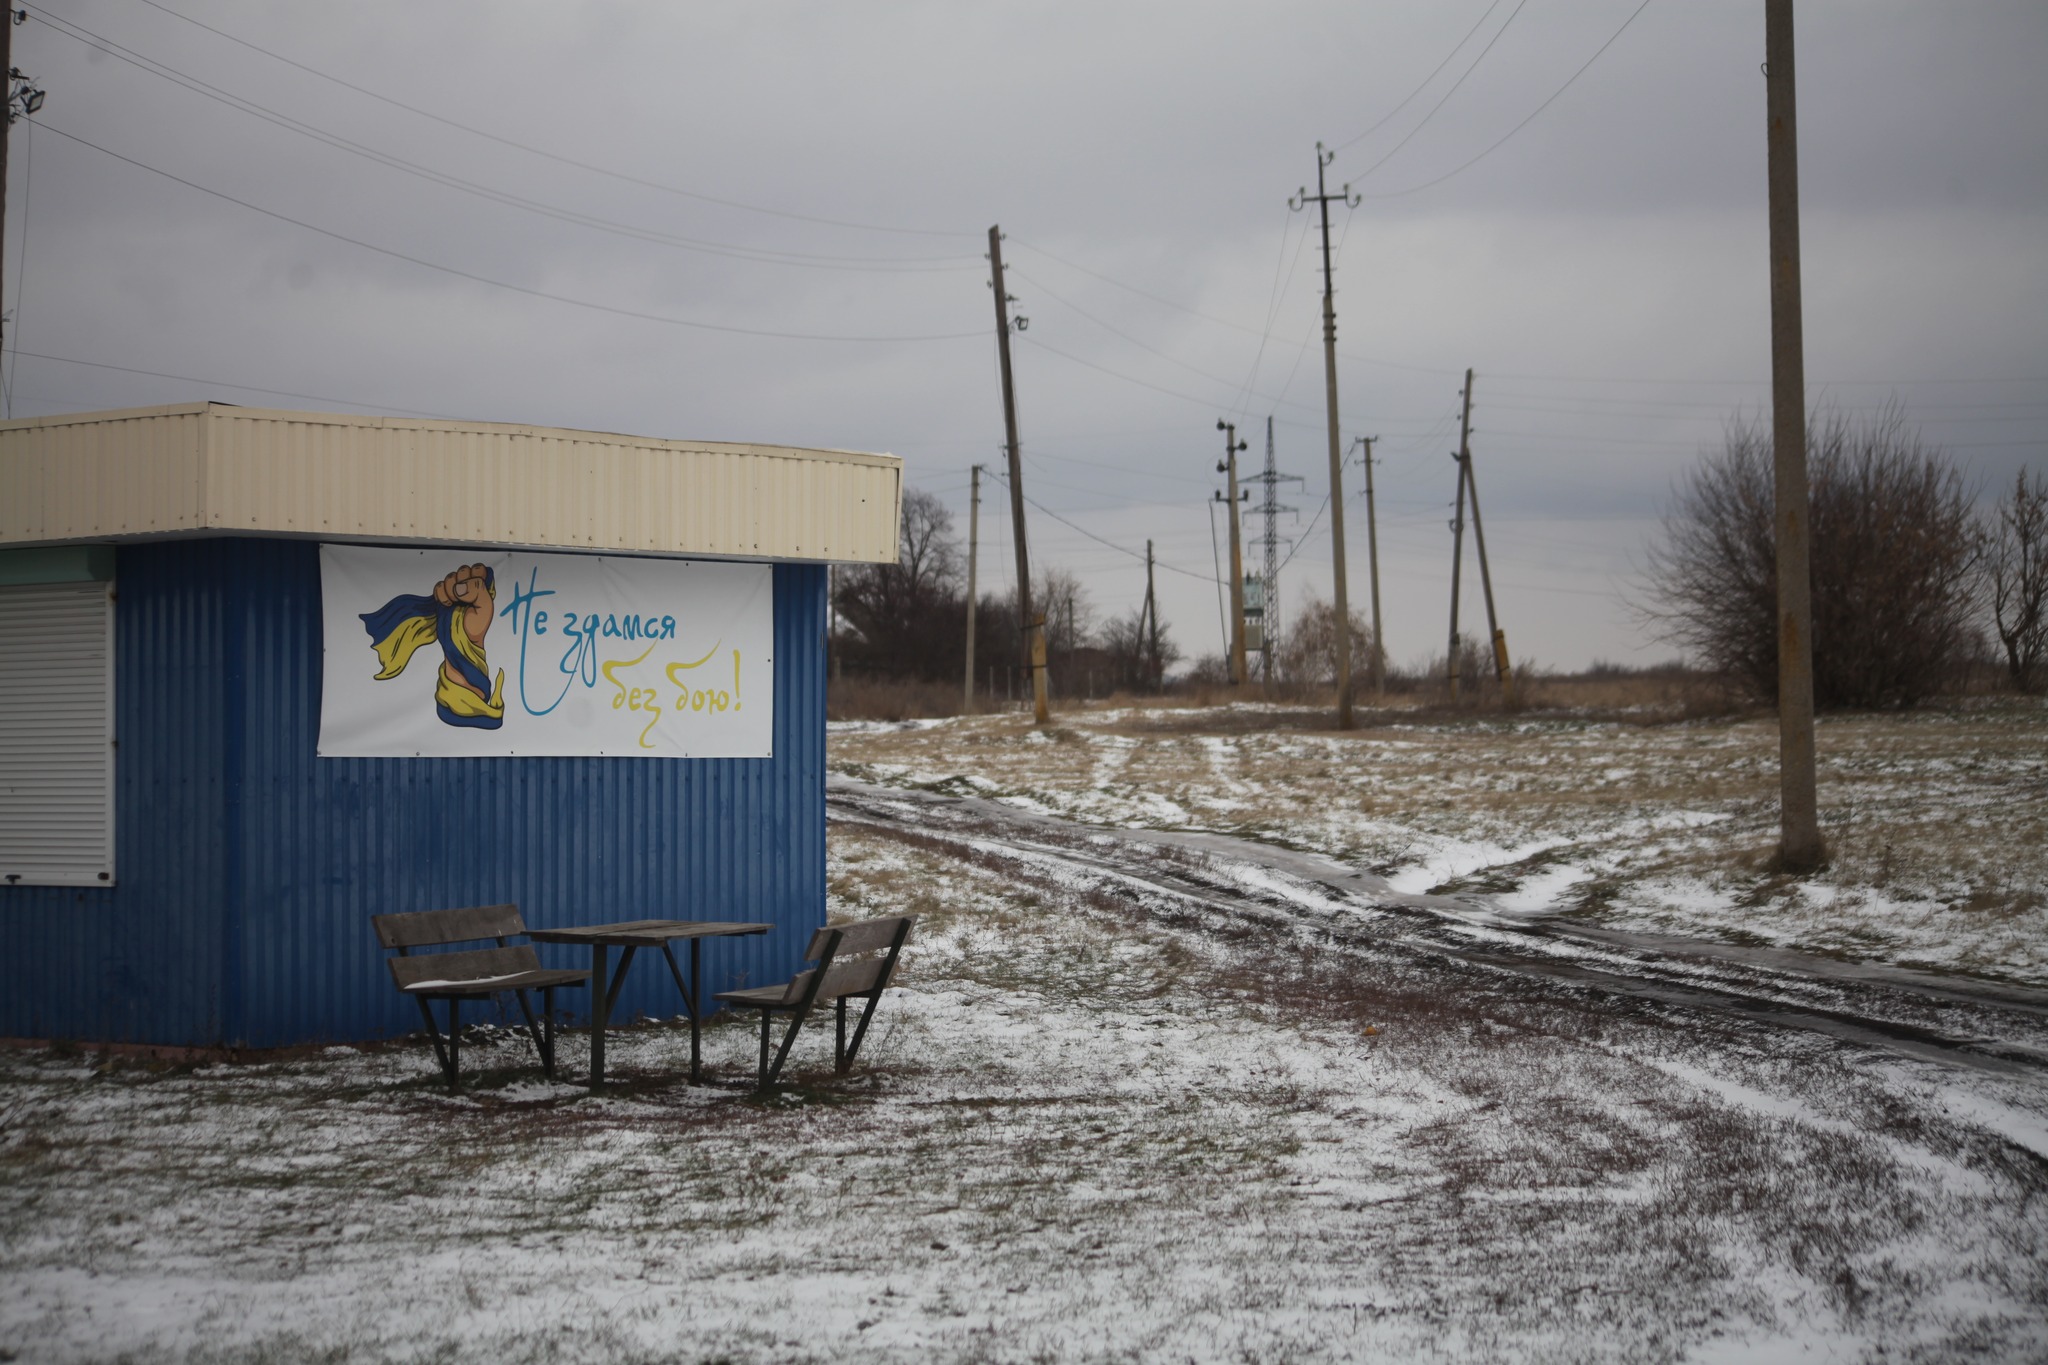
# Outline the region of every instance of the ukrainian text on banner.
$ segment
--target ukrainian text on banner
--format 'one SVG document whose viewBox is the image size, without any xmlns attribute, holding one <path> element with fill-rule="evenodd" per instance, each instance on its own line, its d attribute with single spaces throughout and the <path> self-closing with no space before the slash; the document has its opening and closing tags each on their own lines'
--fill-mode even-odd
<svg viewBox="0 0 2048 1365">
<path fill-rule="evenodd" d="M 771 757 L 773 723 L 773 571 L 769 565 L 458 549 L 393 549 L 321 546 L 324 657 L 319 754 L 332 757 L 507 756 Z"/>
</svg>

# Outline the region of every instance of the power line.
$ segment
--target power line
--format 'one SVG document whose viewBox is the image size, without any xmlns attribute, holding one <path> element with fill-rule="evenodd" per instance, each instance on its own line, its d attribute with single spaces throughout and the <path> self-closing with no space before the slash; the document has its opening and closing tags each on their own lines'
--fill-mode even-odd
<svg viewBox="0 0 2048 1365">
<path fill-rule="evenodd" d="M 1361 179 L 1372 174 L 1389 161 L 1419 133 L 1456 93 L 1487 56 L 1526 5 L 1527 0 L 1519 0 L 1515 8 L 1471 63 L 1430 110 L 1391 148 L 1377 161 L 1360 173 Z"/>
<path fill-rule="evenodd" d="M 1184 305 L 1074 262 L 1033 243 L 1019 239 L 1013 243 L 1078 272 L 1172 309 L 1217 325 L 1255 335 L 1265 336 L 1260 329 L 1219 317 Z M 1430 367 L 1405 364 L 1339 351 L 1340 357 L 1368 365 L 1434 375 L 1456 375 L 1459 371 L 1446 367 Z"/>
<path fill-rule="evenodd" d="M 129 157 L 62 130 L 44 120 L 43 125 L 50 132 L 117 160 L 207 195 L 288 224 L 381 255 L 469 281 L 541 299 L 618 316 L 705 331 L 779 339 L 832 342 L 897 343 L 961 340 L 979 337 L 981 332 L 895 336 L 857 336 L 796 333 L 717 324 L 624 308 L 528 287 L 430 261 L 342 234 L 207 187 Z"/>
<path fill-rule="evenodd" d="M 1144 562 L 1146 558 L 1144 554 L 1115 543 L 1077 524 L 1037 502 L 1026 494 L 1022 500 L 1034 508 L 1087 538 L 1140 562 Z M 1154 558 L 1155 566 L 1205 582 L 1216 582 L 1221 580 L 1176 566 Z M 985 470 L 991 477 L 1008 488 L 1008 482 L 1000 474 Z"/>
<path fill-rule="evenodd" d="M 1572 76 L 1538 107 L 1495 142 L 1461 165 L 1431 180 L 1396 191 L 1377 193 L 1363 190 L 1364 197 L 1382 199 L 1405 196 L 1441 184 L 1475 165 L 1512 138 L 1550 106 L 1617 40 L 1653 0 L 1643 0 L 1640 4 L 1614 33 Z"/>
<path fill-rule="evenodd" d="M 282 113 L 201 80 L 68 21 L 36 11 L 33 17 L 59 34 L 153 76 L 232 109 L 330 147 L 397 171 L 506 207 L 517 208 L 559 221 L 635 240 L 734 259 L 804 268 L 865 272 L 920 273 L 965 272 L 979 265 L 973 257 L 888 258 L 831 256 L 711 241 L 621 222 L 502 190 L 390 154 Z"/>
<path fill-rule="evenodd" d="M 385 404 L 369 404 L 327 396 L 280 390 L 226 381 L 189 376 L 14 349 L 12 353 L 16 356 L 194 384 L 337 404 L 345 409 L 357 411 L 370 410 L 440 420 L 461 420 L 448 414 L 407 409 Z"/>
<path fill-rule="evenodd" d="M 980 237 L 980 233 L 881 225 L 794 213 L 693 191 L 640 177 L 548 151 L 429 111 L 351 82 L 268 49 L 186 15 L 156 0 L 141 0 L 154 9 L 242 47 L 366 97 L 469 134 L 533 155 L 606 177 L 698 201 L 784 219 L 866 231 L 917 236 Z"/>
<path fill-rule="evenodd" d="M 1008 273 L 1027 282 L 1050 298 L 1089 321 L 1129 343 L 1174 365 L 1211 382 L 1242 391 L 1243 386 L 1209 373 L 1174 357 L 1124 332 L 1090 313 L 1055 292 L 1041 282 L 1012 267 Z M 1305 405 L 1262 394 L 1254 395 L 1292 407 L 1307 407 Z"/>
<path fill-rule="evenodd" d="M 1492 0 L 1485 12 L 1438 64 L 1413 90 L 1370 127 L 1346 141 L 1337 145 L 1333 150 L 1342 151 L 1375 132 L 1397 114 L 1421 93 L 1480 30 L 1503 0 Z"/>
</svg>

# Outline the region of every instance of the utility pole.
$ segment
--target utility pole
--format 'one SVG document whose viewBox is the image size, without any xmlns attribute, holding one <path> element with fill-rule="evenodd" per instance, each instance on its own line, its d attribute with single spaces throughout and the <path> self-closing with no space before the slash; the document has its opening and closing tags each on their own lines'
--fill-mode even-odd
<svg viewBox="0 0 2048 1365">
<path fill-rule="evenodd" d="M 1229 512 L 1230 590 L 1231 615 L 1229 638 L 1232 681 L 1240 686 L 1248 682 L 1244 622 L 1243 577 L 1239 507 L 1241 502 L 1237 477 L 1236 454 L 1247 446 L 1236 440 L 1235 424 L 1218 418 L 1217 428 L 1226 432 L 1225 459 L 1217 463 L 1218 472 L 1227 474 L 1227 500 Z"/>
<path fill-rule="evenodd" d="M 1463 396 L 1459 450 L 1453 456 L 1458 468 L 1456 512 L 1452 525 L 1454 533 L 1454 557 L 1451 590 L 1449 641 L 1447 655 L 1447 676 L 1450 701 L 1454 704 L 1459 700 L 1459 603 L 1467 460 L 1469 452 L 1470 370 Z"/>
<path fill-rule="evenodd" d="M 1008 478 L 1017 564 L 1017 599 L 1033 684 L 1035 724 L 1049 724 L 1044 616 L 1033 611 L 1021 477 L 1021 460 L 1010 348 L 1011 327 L 1000 247 L 1002 236 L 998 224 L 989 229 L 989 257 L 992 266 L 1007 453 Z M 1021 331 L 1028 321 L 1019 316 L 1016 327 Z"/>
<path fill-rule="evenodd" d="M 1781 865 L 1792 871 L 1814 871 L 1827 860 L 1818 825 L 1812 658 L 1808 480 L 1806 464 L 1793 0 L 1765 0 L 1772 363 L 1776 557 L 1778 600 L 1778 691 L 1781 755 Z"/>
<path fill-rule="evenodd" d="M 16 115 L 13 84 L 15 77 L 11 57 L 11 31 L 19 20 L 13 0 L 7 0 L 4 16 L 0 16 L 0 74 L 0 93 L 6 96 L 4 120 L 0 120 L 0 260 L 4 260 L 5 195 L 7 179 L 7 158 L 9 134 Z M 4 339 L 5 321 L 4 302 L 0 302 L 0 357 L 4 357 Z"/>
<path fill-rule="evenodd" d="M 976 464 L 971 468 L 971 491 L 968 570 L 963 708 L 965 714 L 972 715 L 975 710 L 974 683 L 976 634 L 978 547 L 978 522 L 982 465 Z"/>
<path fill-rule="evenodd" d="M 1328 206 L 1333 197 L 1354 209 L 1361 201 L 1346 184 L 1336 197 L 1326 193 L 1324 172 L 1336 155 L 1317 143 L 1318 192 L 1311 197 L 1304 186 L 1288 203 L 1297 212 L 1312 200 L 1320 206 L 1324 278 L 1323 308 L 1328 450 L 1333 544 L 1334 597 L 1339 730 L 1353 729 L 1347 575 L 1346 571 L 1335 343 L 1336 336 Z"/>
<path fill-rule="evenodd" d="M 1149 658 L 1148 681 L 1153 690 L 1158 690 L 1163 681 L 1163 670 L 1160 658 L 1159 625 L 1154 586 L 1154 569 L 1153 542 L 1148 538 L 1146 552 L 1146 573 L 1147 583 L 1144 614 L 1145 620 L 1149 622 L 1149 633 L 1147 638 Z"/>
<path fill-rule="evenodd" d="M 1360 442 L 1363 452 L 1368 520 L 1368 542 L 1372 621 L 1372 635 L 1370 670 L 1375 697 L 1384 697 L 1384 651 L 1382 630 L 1381 603 L 1376 541 L 1376 518 L 1373 467 L 1373 446 L 1378 437 L 1361 437 Z"/>
<path fill-rule="evenodd" d="M 1498 625 L 1483 532 L 1483 523 L 1476 486 L 1476 477 L 1468 446 L 1461 440 L 1464 447 L 1461 460 L 1463 483 L 1471 502 L 1472 520 L 1482 579 L 1482 585 L 1488 621 L 1490 641 L 1505 708 L 1514 705 L 1513 683 L 1504 631 Z M 1473 381 L 1473 371 L 1468 368 L 1466 375 L 1466 411 L 1469 415 L 1469 397 Z"/>
</svg>

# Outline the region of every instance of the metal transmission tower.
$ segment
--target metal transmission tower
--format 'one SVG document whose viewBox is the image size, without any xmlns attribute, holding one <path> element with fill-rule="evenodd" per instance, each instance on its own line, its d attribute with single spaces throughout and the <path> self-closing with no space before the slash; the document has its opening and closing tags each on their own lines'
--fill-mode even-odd
<svg viewBox="0 0 2048 1365">
<path fill-rule="evenodd" d="M 1277 470 L 1272 418 L 1269 414 L 1266 425 L 1265 466 L 1255 481 L 1263 485 L 1263 499 L 1256 511 L 1264 517 L 1261 619 L 1261 642 L 1263 681 L 1269 689 L 1274 680 L 1275 664 L 1274 647 L 1280 636 L 1281 620 L 1278 576 L 1280 539 L 1276 525 L 1280 513 L 1294 513 L 1297 509 L 1280 505 L 1277 500 L 1277 486 L 1283 482 L 1302 482 L 1302 476 L 1280 474 Z"/>
</svg>

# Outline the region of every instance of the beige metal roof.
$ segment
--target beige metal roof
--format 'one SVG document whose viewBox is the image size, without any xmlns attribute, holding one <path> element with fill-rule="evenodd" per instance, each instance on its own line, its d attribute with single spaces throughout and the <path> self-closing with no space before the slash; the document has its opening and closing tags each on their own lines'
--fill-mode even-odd
<svg viewBox="0 0 2048 1365">
<path fill-rule="evenodd" d="M 324 540 L 472 544 L 762 559 L 892 562 L 896 559 L 903 465 L 896 456 L 745 444 L 680 441 L 554 428 L 292 412 L 202 403 L 0 422 L 0 544 L 24 545 L 223 533 L 302 536 Z"/>
</svg>

